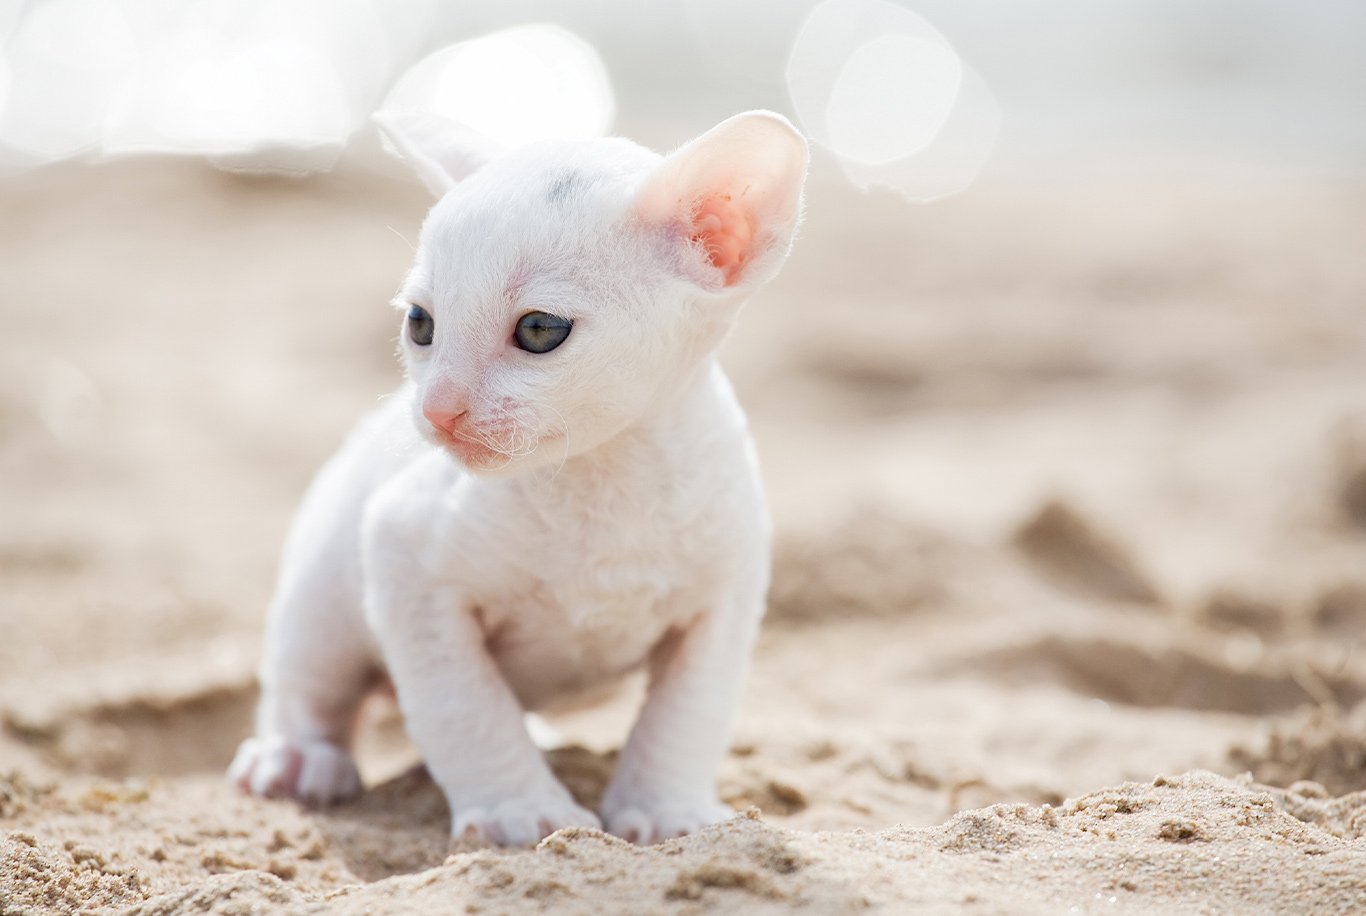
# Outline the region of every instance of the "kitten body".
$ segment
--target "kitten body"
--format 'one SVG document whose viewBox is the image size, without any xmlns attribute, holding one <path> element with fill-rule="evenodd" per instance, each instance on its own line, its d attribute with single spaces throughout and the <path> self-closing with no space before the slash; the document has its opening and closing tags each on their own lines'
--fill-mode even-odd
<svg viewBox="0 0 1366 916">
<path fill-rule="evenodd" d="M 451 805 L 453 831 L 508 844 L 528 844 L 566 825 L 598 825 L 642 843 L 684 833 L 731 814 L 714 793 L 768 584 L 769 532 L 755 457 L 742 412 L 714 356 L 743 299 L 781 267 L 797 223 L 807 150 L 799 135 L 776 114 L 751 113 L 731 119 L 667 158 L 620 139 L 551 144 L 498 156 L 456 127 L 428 118 L 393 119 L 385 126 L 397 147 L 442 197 L 425 223 L 417 260 L 396 302 L 411 312 L 402 333 L 409 382 L 355 431 L 310 487 L 289 539 L 269 617 L 256 736 L 243 743 L 229 773 L 246 790 L 328 802 L 360 790 L 348 750 L 357 707 L 381 671 L 392 678 L 408 729 Z M 523 713 L 593 692 L 646 665 L 651 686 L 597 815 L 579 806 L 555 778 L 525 728 Z M 525 350 L 516 329 L 528 313 L 572 321 L 567 338 L 544 353 Z"/>
</svg>

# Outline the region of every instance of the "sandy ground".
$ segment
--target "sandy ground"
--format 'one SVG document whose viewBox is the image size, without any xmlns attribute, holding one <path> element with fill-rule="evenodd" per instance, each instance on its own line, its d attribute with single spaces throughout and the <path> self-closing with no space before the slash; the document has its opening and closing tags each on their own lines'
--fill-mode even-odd
<svg viewBox="0 0 1366 916">
<path fill-rule="evenodd" d="M 692 837 L 641 850 L 593 831 L 561 831 L 530 852 L 451 845 L 445 807 L 383 700 L 369 706 L 360 759 L 370 789 L 360 801 L 323 812 L 236 795 L 220 774 L 249 725 L 262 616 L 284 527 L 305 483 L 351 422 L 394 383 L 395 316 L 387 309 L 426 203 L 417 188 L 357 171 L 304 181 L 225 175 L 188 162 L 133 162 L 47 169 L 0 188 L 0 911 L 625 912 L 1363 912 L 1366 895 L 1366 186 L 1338 181 L 1240 176 L 1216 169 L 994 186 L 928 208 L 851 194 L 820 169 L 813 180 L 808 225 L 787 273 L 751 305 L 725 356 L 759 437 L 779 533 L 774 594 L 721 791 L 745 815 Z M 600 793 L 632 709 L 625 702 L 558 720 L 567 744 L 551 754 L 557 772 L 586 801 Z"/>
</svg>

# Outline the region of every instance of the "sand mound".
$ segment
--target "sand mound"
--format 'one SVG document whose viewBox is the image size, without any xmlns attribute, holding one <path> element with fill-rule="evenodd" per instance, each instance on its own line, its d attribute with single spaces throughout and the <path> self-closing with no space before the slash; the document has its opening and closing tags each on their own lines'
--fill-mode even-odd
<svg viewBox="0 0 1366 916">
<path fill-rule="evenodd" d="M 337 860 L 336 846 L 312 836 L 280 831 L 263 847 L 201 853 L 201 875 L 182 879 L 174 890 L 152 893 L 156 883 L 97 846 L 48 844 L 20 831 L 4 840 L 0 888 L 15 907 L 130 907 L 129 913 L 305 911 L 325 901 L 328 913 L 422 913 L 462 908 L 467 912 L 695 912 L 699 908 L 743 912 L 959 911 L 968 904 L 990 911 L 1053 912 L 1070 907 L 1154 910 L 1175 904 L 1185 911 L 1242 911 L 1249 900 L 1262 912 L 1293 912 L 1304 903 L 1303 888 L 1312 881 L 1316 912 L 1349 912 L 1366 904 L 1366 890 L 1359 881 L 1366 854 L 1353 840 L 1366 825 L 1366 801 L 1360 796 L 1332 801 L 1238 783 L 1204 772 L 1093 792 L 1058 806 L 1002 805 L 961 813 L 939 826 L 835 833 L 788 831 L 763 822 L 755 810 L 689 838 L 641 849 L 594 830 L 570 829 L 552 835 L 531 852 L 484 849 L 453 853 L 422 871 L 321 890 L 322 871 L 304 872 L 298 862 Z"/>
<path fill-rule="evenodd" d="M 1230 750 L 1230 760 L 1235 765 L 1246 769 L 1260 782 L 1287 787 L 1313 798 L 1366 793 L 1366 702 L 1347 715 L 1335 706 L 1317 707 L 1300 712 L 1288 721 L 1273 726 L 1265 739 L 1252 747 L 1239 745 Z"/>
<path fill-rule="evenodd" d="M 1300 668 L 1289 668 L 1269 662 L 1250 668 L 1234 664 L 1197 642 L 1147 646 L 1139 642 L 1123 642 L 1102 638 L 1076 639 L 1048 636 L 1039 640 L 986 653 L 945 665 L 946 673 L 969 665 L 990 668 L 993 677 L 1006 683 L 1057 682 L 1078 693 L 1105 701 L 1138 706 L 1158 706 L 1252 714 L 1294 710 L 1319 699 L 1325 690 L 1332 699 L 1352 703 L 1366 695 L 1366 684 L 1351 678 L 1307 678 Z"/>
<path fill-rule="evenodd" d="M 1120 602 L 1151 604 L 1158 603 L 1158 595 L 1147 577 L 1140 572 L 1132 556 L 1114 537 L 1101 532 L 1074 508 L 1059 500 L 1051 500 L 1019 528 L 1014 539 L 1017 546 L 1042 572 L 1061 584 L 1089 596 Z"/>
<path fill-rule="evenodd" d="M 869 505 L 842 518 L 817 534 L 787 535 L 779 539 L 775 552 L 773 585 L 767 620 L 771 623 L 816 622 L 833 617 L 902 615 L 944 599 L 944 567 L 954 559 L 954 547 L 930 531 L 918 528 L 884 510 Z"/>
<path fill-rule="evenodd" d="M 0 900 L 5 912 L 72 912 L 105 908 L 121 908 L 145 900 L 148 895 L 139 880 L 135 870 L 110 866 L 102 852 L 69 841 L 61 847 L 37 840 L 31 833 L 12 832 L 0 839 Z"/>
<path fill-rule="evenodd" d="M 746 912 L 847 912 L 861 910 L 957 912 L 966 904 L 1014 912 L 1052 912 L 1078 903 L 1087 908 L 1116 903 L 1156 908 L 1176 896 L 1186 910 L 1225 910 L 1253 898 L 1268 911 L 1290 911 L 1302 902 L 1301 880 L 1319 880 L 1318 856 L 1334 859 L 1334 878 L 1316 894 L 1315 906 L 1344 912 L 1366 903 L 1358 878 L 1366 853 L 1279 810 L 1271 795 L 1211 775 L 1198 773 L 1145 785 L 1130 784 L 1084 796 L 1059 808 L 1006 805 L 960 814 L 939 827 L 898 829 L 874 833 L 808 834 L 773 829 L 750 815 L 689 838 L 641 851 L 594 831 L 570 830 L 549 837 L 529 856 L 483 852 L 456 855 L 422 876 L 396 878 L 330 898 L 339 911 L 360 913 L 389 908 L 398 899 L 409 913 L 455 901 L 490 911 L 591 913 L 603 905 L 681 911 L 688 904 Z M 1213 867 L 1223 874 L 1217 885 L 1199 879 Z"/>
</svg>

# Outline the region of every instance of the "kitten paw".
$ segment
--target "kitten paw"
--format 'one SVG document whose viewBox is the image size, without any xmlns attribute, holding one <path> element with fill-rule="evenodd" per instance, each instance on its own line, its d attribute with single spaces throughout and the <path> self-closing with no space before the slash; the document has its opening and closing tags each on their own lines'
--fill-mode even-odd
<svg viewBox="0 0 1366 916">
<path fill-rule="evenodd" d="M 603 811 L 608 832 L 628 841 L 641 845 L 649 845 L 693 833 L 706 826 L 733 818 L 737 812 L 717 800 L 691 803 L 649 803 L 615 806 Z"/>
<path fill-rule="evenodd" d="M 462 808 L 453 816 L 452 835 L 457 838 L 480 839 L 504 846 L 530 846 L 560 829 L 572 826 L 601 828 L 601 822 L 592 812 L 574 803 L 567 793 L 544 794 L 510 799 L 490 805 Z"/>
<path fill-rule="evenodd" d="M 290 797 L 312 804 L 325 805 L 358 795 L 362 787 L 358 771 L 346 751 L 330 743 L 319 741 L 291 743 L 280 737 L 248 738 L 242 743 L 227 773 L 228 779 L 244 791 L 268 797 Z"/>
</svg>

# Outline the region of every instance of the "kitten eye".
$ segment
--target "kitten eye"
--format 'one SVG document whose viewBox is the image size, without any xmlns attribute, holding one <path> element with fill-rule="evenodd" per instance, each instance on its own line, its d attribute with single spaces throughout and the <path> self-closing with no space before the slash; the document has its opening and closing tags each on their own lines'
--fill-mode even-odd
<svg viewBox="0 0 1366 916">
<path fill-rule="evenodd" d="M 571 320 L 543 312 L 535 311 L 522 316 L 517 323 L 515 331 L 515 339 L 518 346 L 525 351 L 538 354 L 548 352 L 560 346 L 568 337 L 572 327 Z"/>
<path fill-rule="evenodd" d="M 433 342 L 434 321 L 430 314 L 423 308 L 415 304 L 410 307 L 407 317 L 408 334 L 413 343 L 419 346 L 428 346 Z"/>
</svg>

